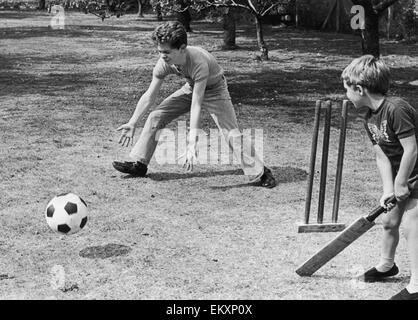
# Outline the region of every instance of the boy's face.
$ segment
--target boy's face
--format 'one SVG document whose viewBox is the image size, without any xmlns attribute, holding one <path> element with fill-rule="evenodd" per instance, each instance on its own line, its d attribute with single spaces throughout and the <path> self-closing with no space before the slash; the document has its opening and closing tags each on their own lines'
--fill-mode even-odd
<svg viewBox="0 0 418 320">
<path fill-rule="evenodd" d="M 344 79 L 343 83 L 346 90 L 346 95 L 349 100 L 354 104 L 356 108 L 359 108 L 363 106 L 364 98 L 364 91 L 362 87 L 358 85 L 348 85 L 346 81 Z"/>
<path fill-rule="evenodd" d="M 179 49 L 173 48 L 168 44 L 158 44 L 157 49 L 160 55 L 160 56 L 166 63 L 171 64 L 181 64 L 183 60 L 182 57 L 183 57 L 184 49 L 182 45 Z"/>
</svg>

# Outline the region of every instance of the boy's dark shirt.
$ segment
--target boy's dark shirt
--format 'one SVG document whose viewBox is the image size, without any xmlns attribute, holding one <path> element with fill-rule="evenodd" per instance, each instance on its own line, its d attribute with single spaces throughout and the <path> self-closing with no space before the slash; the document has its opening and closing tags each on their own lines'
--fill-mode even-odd
<svg viewBox="0 0 418 320">
<path fill-rule="evenodd" d="M 369 110 L 365 117 L 365 127 L 369 137 L 373 144 L 378 144 L 390 161 L 395 176 L 399 168 L 403 153 L 403 148 L 399 140 L 400 139 L 415 135 L 418 145 L 418 113 L 414 108 L 403 99 L 395 97 L 387 97 L 376 111 Z M 418 162 L 417 160 L 411 176 L 418 173 Z"/>
</svg>

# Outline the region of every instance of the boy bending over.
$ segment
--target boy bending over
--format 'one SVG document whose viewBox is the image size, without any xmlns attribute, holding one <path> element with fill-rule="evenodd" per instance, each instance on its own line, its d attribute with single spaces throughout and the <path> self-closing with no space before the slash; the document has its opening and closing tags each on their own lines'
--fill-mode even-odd
<svg viewBox="0 0 418 320">
<path fill-rule="evenodd" d="M 170 74 L 176 74 L 186 79 L 186 84 L 167 98 L 153 111 L 149 115 L 139 138 L 129 156 L 136 161 L 128 161 L 124 162 L 114 161 L 113 166 L 118 171 L 141 177 L 145 177 L 148 165 L 155 151 L 158 141 L 158 132 L 176 118 L 190 111 L 190 126 L 188 144 L 183 165 L 190 173 L 197 158 L 196 148 L 200 124 L 201 110 L 205 109 L 209 112 L 237 158 L 240 162 L 244 172 L 253 181 L 264 187 L 271 188 L 275 187 L 276 182 L 270 170 L 264 164 L 258 155 L 251 156 L 254 152 L 254 144 L 246 139 L 239 130 L 235 113 L 222 69 L 211 54 L 202 48 L 187 45 L 187 34 L 182 24 L 178 22 L 166 22 L 155 29 L 152 38 L 156 44 L 160 57 L 153 70 L 152 80 L 148 89 L 141 97 L 129 122 L 116 129 L 122 131 L 119 143 L 127 146 L 132 144 L 136 125 L 154 103 L 165 77 Z M 231 141 L 237 138 L 241 140 L 241 147 L 237 149 Z M 245 143 L 250 144 L 250 148 L 243 147 Z"/>
</svg>

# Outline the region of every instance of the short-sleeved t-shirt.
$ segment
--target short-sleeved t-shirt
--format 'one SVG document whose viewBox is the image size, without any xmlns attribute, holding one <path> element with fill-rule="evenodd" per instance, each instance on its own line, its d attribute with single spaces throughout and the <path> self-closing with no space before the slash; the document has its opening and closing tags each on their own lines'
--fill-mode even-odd
<svg viewBox="0 0 418 320">
<path fill-rule="evenodd" d="M 399 140 L 410 136 L 414 135 L 418 144 L 418 113 L 414 108 L 403 99 L 394 97 L 385 98 L 380 107 L 376 111 L 369 110 L 365 117 L 365 127 L 369 137 L 374 145 L 378 144 L 382 150 L 389 159 L 391 163 L 393 172 L 397 174 L 403 154 L 403 148 Z M 411 175 L 418 174 L 418 160 Z"/>
<path fill-rule="evenodd" d="M 223 69 L 221 68 L 212 54 L 202 48 L 193 46 L 186 46 L 186 64 L 181 67 L 168 64 L 160 57 L 153 70 L 153 76 L 163 79 L 170 74 L 176 74 L 185 78 L 189 85 L 193 86 L 195 82 L 207 79 L 207 86 L 211 86 L 217 83 L 222 79 L 223 73 Z"/>
</svg>

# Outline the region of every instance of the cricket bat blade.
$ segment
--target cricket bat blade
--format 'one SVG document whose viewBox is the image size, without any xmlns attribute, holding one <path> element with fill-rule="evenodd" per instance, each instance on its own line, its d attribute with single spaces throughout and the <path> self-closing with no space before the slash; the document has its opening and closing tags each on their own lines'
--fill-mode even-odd
<svg viewBox="0 0 418 320">
<path fill-rule="evenodd" d="M 321 249 L 313 256 L 296 269 L 296 273 L 301 276 L 310 276 L 357 239 L 375 225 L 375 220 L 383 213 L 387 210 L 381 206 L 376 206 L 367 216 L 359 218 L 346 228 L 336 237 Z M 409 188 L 412 189 L 414 183 L 418 181 L 418 175 L 416 175 L 408 180 Z M 396 197 L 393 195 L 385 201 L 385 205 L 390 203 L 395 204 L 397 203 Z"/>
<path fill-rule="evenodd" d="M 370 221 L 364 217 L 360 217 L 345 229 L 335 238 L 326 245 L 317 253 L 309 259 L 302 264 L 296 271 L 297 274 L 301 276 L 310 276 L 329 261 L 342 251 L 353 242 L 362 235 L 375 225 L 375 221 Z"/>
</svg>

